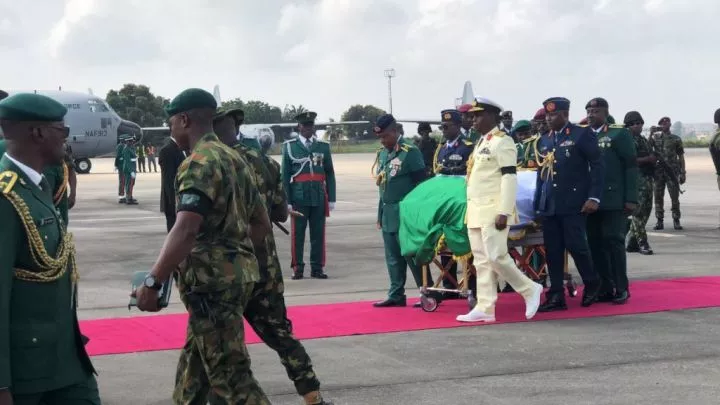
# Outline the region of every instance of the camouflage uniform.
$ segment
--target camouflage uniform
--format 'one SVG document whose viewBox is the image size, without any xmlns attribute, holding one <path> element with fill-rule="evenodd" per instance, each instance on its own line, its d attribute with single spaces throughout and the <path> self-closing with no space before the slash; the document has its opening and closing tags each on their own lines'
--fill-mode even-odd
<svg viewBox="0 0 720 405">
<path fill-rule="evenodd" d="M 303 346 L 292 334 L 292 324 L 288 318 L 284 298 L 284 283 L 279 259 L 273 234 L 271 232 L 266 239 L 267 257 L 265 266 L 260 265 L 260 282 L 256 283 L 253 293 L 245 311 L 245 317 L 258 336 L 270 347 L 277 352 L 289 377 L 294 383 L 298 394 L 302 396 L 319 390 L 320 384 L 313 370 L 311 360 Z M 288 206 L 282 180 L 280 165 L 251 146 L 240 143 L 233 147 L 246 160 L 253 171 L 258 190 L 268 211 Z"/>
<path fill-rule="evenodd" d="M 639 165 L 640 174 L 638 181 L 638 205 L 631 218 L 628 248 L 631 250 L 637 249 L 638 245 L 647 245 L 646 225 L 652 210 L 653 196 L 653 189 L 655 169 L 653 165 Z M 649 141 L 640 134 L 632 133 L 638 158 L 648 157 L 652 152 Z"/>
<path fill-rule="evenodd" d="M 655 153 L 659 155 L 678 176 L 684 184 L 685 171 L 684 158 L 684 149 L 682 140 L 679 136 L 669 133 L 655 133 L 650 138 L 650 146 Z M 671 204 L 672 218 L 676 222 L 676 226 L 679 226 L 679 220 L 681 216 L 679 198 L 679 184 L 672 181 L 659 165 L 655 168 L 654 181 L 655 214 L 658 221 L 657 229 L 662 229 L 662 225 L 664 218 L 664 197 L 666 185 L 671 199 Z"/>
<path fill-rule="evenodd" d="M 260 279 L 260 271 L 248 230 L 252 214 L 262 202 L 249 167 L 234 151 L 221 143 L 215 134 L 208 133 L 196 144 L 190 156 L 179 167 L 176 182 L 178 208 L 196 201 L 188 201 L 206 196 L 212 206 L 204 219 L 191 254 L 180 266 L 177 283 L 181 298 L 189 313 L 186 343 L 180 355 L 173 398 L 175 404 L 271 404 L 253 376 L 248 352 L 245 343 L 244 316 L 256 284 Z"/>
</svg>

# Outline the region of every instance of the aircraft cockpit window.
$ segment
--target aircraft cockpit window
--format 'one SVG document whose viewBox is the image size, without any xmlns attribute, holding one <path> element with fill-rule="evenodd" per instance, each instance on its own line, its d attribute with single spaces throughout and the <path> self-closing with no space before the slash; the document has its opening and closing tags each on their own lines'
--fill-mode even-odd
<svg viewBox="0 0 720 405">
<path fill-rule="evenodd" d="M 103 101 L 91 99 L 92 100 L 88 100 L 88 103 L 92 112 L 106 112 L 110 110 L 108 108 Z"/>
</svg>

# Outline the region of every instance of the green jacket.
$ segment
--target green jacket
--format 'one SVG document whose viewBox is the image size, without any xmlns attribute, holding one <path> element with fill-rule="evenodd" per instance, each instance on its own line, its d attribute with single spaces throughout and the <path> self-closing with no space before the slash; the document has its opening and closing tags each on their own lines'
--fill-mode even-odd
<svg viewBox="0 0 720 405">
<path fill-rule="evenodd" d="M 14 164 L 5 156 L 0 161 L 0 217 L 4 219 L 0 231 L 0 326 L 0 387 L 10 387 L 12 394 L 27 394 L 45 392 L 84 382 L 95 371 L 84 347 L 84 339 L 80 333 L 76 310 L 76 290 L 73 268 L 74 260 L 65 258 L 66 264 L 55 268 L 38 264 L 30 253 L 29 246 L 46 251 L 50 258 L 45 258 L 40 254 L 40 260 L 56 259 L 63 241 L 70 247 L 73 242 L 67 236 L 65 228 L 61 223 L 49 192 L 44 192 L 37 186 Z M 23 202 L 32 221 L 26 225 L 23 219 L 12 202 Z M 48 277 L 56 279 L 49 282 L 42 282 L 36 278 L 39 272 L 49 272 Z M 35 237 L 29 237 L 24 225 L 30 226 L 32 232 L 37 232 Z"/>
<path fill-rule="evenodd" d="M 126 175 L 137 172 L 137 158 L 136 151 L 134 147 L 125 147 L 122 151 L 122 172 Z"/>
<path fill-rule="evenodd" d="M 315 139 L 308 150 L 302 141 L 299 137 L 283 143 L 282 170 L 283 186 L 287 190 L 288 204 L 296 206 L 321 206 L 328 202 L 336 202 L 336 185 L 335 176 L 331 154 L 330 145 L 326 142 Z"/>
<path fill-rule="evenodd" d="M 382 148 L 377 151 L 375 173 L 380 193 L 377 222 L 381 223 L 383 232 L 392 233 L 398 232 L 400 219 L 399 214 L 399 202 L 425 178 L 426 171 L 422 154 L 416 146 L 407 142 L 402 137 L 393 149 Z"/>
<path fill-rule="evenodd" d="M 637 165 L 637 155 L 633 137 L 627 129 L 620 125 L 611 124 L 603 127 L 597 136 L 598 144 L 603 155 L 605 166 L 605 183 L 600 205 L 600 210 L 622 210 L 625 203 L 638 203 L 638 179 L 639 173 Z"/>
<path fill-rule="evenodd" d="M 118 144 L 116 147 L 116 151 L 115 155 L 114 166 L 119 172 L 122 172 L 123 168 L 123 153 L 125 148 L 125 144 Z"/>
</svg>

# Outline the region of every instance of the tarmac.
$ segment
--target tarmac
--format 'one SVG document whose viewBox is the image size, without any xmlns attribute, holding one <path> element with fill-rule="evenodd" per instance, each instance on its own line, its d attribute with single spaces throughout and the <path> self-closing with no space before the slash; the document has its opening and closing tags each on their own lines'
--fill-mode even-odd
<svg viewBox="0 0 720 405">
<path fill-rule="evenodd" d="M 427 331 L 323 339 L 304 341 L 322 385 L 323 395 L 337 405 L 470 403 L 477 404 L 693 404 L 720 404 L 720 308 L 706 309 L 600 318 L 496 325 Z M 80 275 L 80 319 L 146 316 L 135 309 L 128 312 L 131 273 L 152 267 L 166 236 L 164 215 L 159 211 L 160 173 L 139 173 L 134 193 L 140 205 L 132 206 L 117 204 L 117 174 L 113 173 L 112 159 L 94 159 L 92 173 L 78 176 L 77 206 L 70 212 L 70 229 L 75 235 Z M 377 189 L 370 175 L 374 154 L 340 154 L 333 157 L 337 181 L 337 205 L 327 223 L 327 280 L 290 280 L 289 237 L 275 230 L 286 281 L 286 302 L 293 305 L 385 299 L 388 283 L 381 236 L 376 228 Z M 653 231 L 654 213 L 647 226 L 654 256 L 627 255 L 631 281 L 720 274 L 719 194 L 711 159 L 706 149 L 687 149 L 687 179 L 681 199 L 683 231 L 672 230 L 669 195 L 665 197 L 666 231 Z M 179 352 L 175 351 L 93 357 L 104 405 L 170 404 Z M 253 372 L 274 405 L 302 403 L 276 354 L 263 344 L 249 345 Z M 171 305 L 163 313 L 185 312 L 175 293 Z M 413 295 L 412 277 L 408 277 L 408 294 Z"/>
</svg>

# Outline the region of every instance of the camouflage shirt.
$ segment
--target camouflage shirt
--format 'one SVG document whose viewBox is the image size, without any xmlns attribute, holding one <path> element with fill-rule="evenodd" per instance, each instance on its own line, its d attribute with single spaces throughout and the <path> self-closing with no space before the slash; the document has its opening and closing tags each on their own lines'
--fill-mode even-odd
<svg viewBox="0 0 720 405">
<path fill-rule="evenodd" d="M 252 172 L 244 161 L 232 149 L 221 143 L 215 134 L 209 133 L 197 142 L 189 157 L 185 159 L 178 169 L 176 184 L 177 206 L 181 206 L 184 198 L 195 198 L 193 194 L 182 194 L 188 192 L 195 192 L 205 196 L 210 200 L 211 206 L 202 223 L 193 248 L 190 254 L 180 266 L 181 273 L 178 283 L 181 291 L 185 292 L 191 288 L 198 292 L 205 292 L 222 290 L 234 285 L 251 283 L 259 281 L 259 268 L 249 233 L 249 224 L 254 211 L 262 202 L 253 178 Z"/>
<path fill-rule="evenodd" d="M 654 152 L 658 153 L 671 168 L 678 170 L 681 168 L 679 159 L 684 153 L 684 149 L 682 140 L 679 136 L 669 133 L 656 133 L 650 136 L 649 142 L 650 146 Z"/>
<path fill-rule="evenodd" d="M 252 171 L 259 192 L 262 197 L 264 204 L 269 213 L 277 205 L 279 200 L 287 204 L 285 194 L 283 189 L 280 168 L 279 164 L 273 160 L 261 154 L 261 152 L 248 145 L 241 143 L 232 146 L 248 164 Z M 258 258 L 260 265 L 260 280 L 265 281 L 270 279 L 274 279 L 281 275 L 281 270 L 275 242 L 274 236 L 271 232 L 265 239 L 265 243 L 267 258 Z M 270 161 L 274 162 L 278 167 L 272 166 Z"/>
<path fill-rule="evenodd" d="M 647 157 L 651 154 L 652 150 L 649 141 L 645 137 L 640 134 L 632 133 L 633 139 L 635 146 L 638 159 L 639 158 Z M 646 176 L 653 176 L 655 165 L 656 164 L 650 163 L 639 164 L 639 168 L 641 175 Z"/>
</svg>

